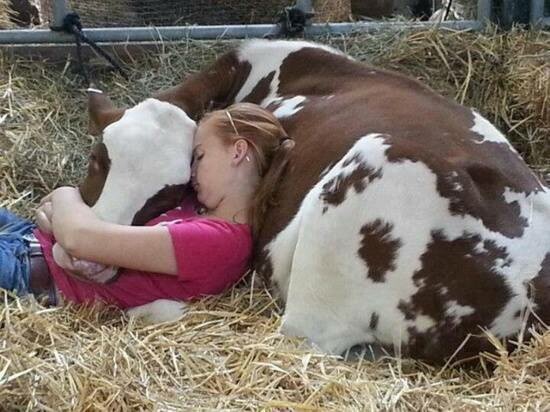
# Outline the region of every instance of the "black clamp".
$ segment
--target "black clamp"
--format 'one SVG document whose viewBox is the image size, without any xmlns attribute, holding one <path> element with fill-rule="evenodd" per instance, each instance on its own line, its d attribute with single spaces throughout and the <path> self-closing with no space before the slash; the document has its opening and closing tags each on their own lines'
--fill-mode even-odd
<svg viewBox="0 0 550 412">
<path fill-rule="evenodd" d="M 86 36 L 83 32 L 83 27 L 79 16 L 75 11 L 67 14 L 64 18 L 61 26 L 50 26 L 51 31 L 62 31 L 75 36 L 76 50 L 77 54 L 78 68 L 86 83 L 90 86 L 90 81 L 89 76 L 84 66 L 82 57 L 81 44 L 83 42 L 89 45 L 95 51 L 111 64 L 111 66 L 118 70 L 121 75 L 125 78 L 127 78 L 127 74 L 119 64 L 107 53 L 102 49 L 93 41 Z"/>
<path fill-rule="evenodd" d="M 302 10 L 299 6 L 290 6 L 283 9 L 277 21 L 275 30 L 263 36 L 267 38 L 288 37 L 295 37 L 303 33 L 306 26 L 310 25 L 310 19 L 316 15 L 312 12 Z"/>
</svg>

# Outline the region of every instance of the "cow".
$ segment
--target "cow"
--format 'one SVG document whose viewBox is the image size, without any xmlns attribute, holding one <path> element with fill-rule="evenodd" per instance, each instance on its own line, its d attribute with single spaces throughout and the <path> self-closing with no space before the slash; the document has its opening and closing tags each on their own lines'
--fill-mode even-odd
<svg viewBox="0 0 550 412">
<path fill-rule="evenodd" d="M 276 205 L 269 210 L 257 240 L 256 270 L 269 281 L 285 306 L 280 330 L 286 335 L 303 337 L 325 352 L 340 354 L 357 344 L 367 344 L 399 354 L 435 363 L 470 357 L 494 348 L 485 337 L 487 332 L 500 339 L 511 339 L 535 322 L 550 323 L 550 190 L 529 168 L 503 134 L 477 111 L 443 97 L 413 78 L 362 63 L 326 45 L 300 41 L 250 40 L 217 58 L 208 68 L 187 77 L 181 84 L 154 95 L 183 109 L 193 120 L 199 120 L 205 111 L 244 101 L 254 103 L 274 112 L 296 144 L 285 175 L 275 193 Z M 124 114 L 124 109 L 115 107 L 105 94 L 93 94 L 89 101 L 90 129 L 97 133 Z"/>
<path fill-rule="evenodd" d="M 101 220 L 124 225 L 142 225 L 163 213 L 180 205 L 184 197 L 192 194 L 190 185 L 193 139 L 197 124 L 181 109 L 169 103 L 150 98 L 125 112 L 122 117 L 105 128 L 102 139 L 93 146 L 89 159 L 87 175 L 80 185 L 79 189 L 83 199 Z M 130 317 L 141 318 L 150 324 L 177 319 L 185 309 L 185 303 L 160 299 L 154 302 L 131 309 L 127 312 Z M 96 273 L 88 274 L 94 281 L 106 283 L 112 280 L 117 274 L 117 268 L 107 267 Z M 91 262 L 79 261 L 72 266 L 95 268 Z M 90 96 L 101 94 L 100 90 L 92 88 L 87 90 Z M 60 256 L 59 245 L 54 244 L 54 257 Z"/>
</svg>

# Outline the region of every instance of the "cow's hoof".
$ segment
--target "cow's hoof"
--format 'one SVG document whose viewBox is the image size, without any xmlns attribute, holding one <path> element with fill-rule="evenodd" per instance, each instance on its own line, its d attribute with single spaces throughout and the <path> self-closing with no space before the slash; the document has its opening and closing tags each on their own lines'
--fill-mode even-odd
<svg viewBox="0 0 550 412">
<path fill-rule="evenodd" d="M 139 320 L 147 324 L 156 324 L 175 321 L 181 318 L 185 313 L 187 306 L 184 302 L 165 299 L 160 299 L 150 303 L 126 310 L 126 313 L 129 318 Z"/>
</svg>

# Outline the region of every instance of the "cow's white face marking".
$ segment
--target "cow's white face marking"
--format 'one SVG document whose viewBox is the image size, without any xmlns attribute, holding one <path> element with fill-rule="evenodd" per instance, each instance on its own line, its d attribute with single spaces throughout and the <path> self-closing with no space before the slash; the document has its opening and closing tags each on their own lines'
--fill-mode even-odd
<svg viewBox="0 0 550 412">
<path fill-rule="evenodd" d="M 131 224 L 134 217 L 147 201 L 166 186 L 184 184 L 189 181 L 193 139 L 196 127 L 195 122 L 188 117 L 186 113 L 174 105 L 154 99 L 148 99 L 133 108 L 127 110 L 120 120 L 110 125 L 104 130 L 103 141 L 107 149 L 110 162 L 110 168 L 101 194 L 92 209 L 103 220 L 120 224 Z"/>
<path fill-rule="evenodd" d="M 281 103 L 277 109 L 272 112 L 279 119 L 291 116 L 295 114 L 304 107 L 299 105 L 303 103 L 307 100 L 305 96 L 295 96 L 288 99 L 282 99 Z"/>
</svg>

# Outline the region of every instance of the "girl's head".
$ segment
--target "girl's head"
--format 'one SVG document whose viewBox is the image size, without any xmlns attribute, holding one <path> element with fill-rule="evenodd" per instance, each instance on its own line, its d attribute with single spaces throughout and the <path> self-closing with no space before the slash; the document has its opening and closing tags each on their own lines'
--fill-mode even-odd
<svg viewBox="0 0 550 412">
<path fill-rule="evenodd" d="M 248 217 L 256 234 L 260 227 L 264 214 L 272 199 L 273 192 L 288 162 L 288 154 L 294 145 L 277 119 L 273 114 L 257 105 L 248 103 L 237 103 L 225 109 L 211 112 L 205 115 L 199 124 L 195 137 L 192 174 L 192 181 L 200 202 L 209 210 L 216 210 L 222 203 L 234 198 L 249 199 Z"/>
</svg>

